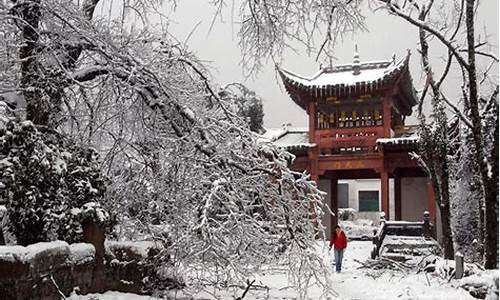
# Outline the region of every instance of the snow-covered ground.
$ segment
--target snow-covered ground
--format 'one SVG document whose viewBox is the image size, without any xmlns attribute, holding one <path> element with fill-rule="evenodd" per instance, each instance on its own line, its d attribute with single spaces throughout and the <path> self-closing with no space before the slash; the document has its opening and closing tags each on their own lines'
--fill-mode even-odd
<svg viewBox="0 0 500 300">
<path fill-rule="evenodd" d="M 453 280 L 449 283 L 445 280 L 424 272 L 417 274 L 413 271 L 408 274 L 389 270 L 374 272 L 370 269 L 360 268 L 362 262 L 366 260 L 372 247 L 371 242 L 363 241 L 354 241 L 349 244 L 344 256 L 344 269 L 342 273 L 334 273 L 330 275 L 332 289 L 337 293 L 323 299 L 431 299 L 475 299 L 466 291 L 457 287 L 458 281 Z M 291 287 L 283 270 L 274 270 L 266 274 L 261 274 L 256 280 L 254 289 L 250 289 L 244 299 L 298 299 L 297 292 Z M 242 295 L 243 291 L 240 286 L 227 290 L 220 290 L 208 287 L 205 291 L 195 291 L 191 290 L 179 291 L 170 295 L 174 299 L 216 299 L 233 300 Z M 73 296 L 69 299 L 78 300 L 136 300 L 157 299 L 153 297 L 114 292 L 108 292 L 100 295 Z M 310 288 L 308 295 L 308 299 L 320 299 L 324 291 L 318 288 Z M 319 247 L 323 253 L 328 260 L 328 253 Z"/>
<path fill-rule="evenodd" d="M 363 219 L 358 219 L 356 220 L 351 220 L 339 221 L 339 225 L 343 228 L 349 238 L 359 238 L 366 237 L 371 239 L 373 237 L 373 233 L 374 229 L 378 229 L 378 227 L 374 225 L 371 220 Z"/>
</svg>

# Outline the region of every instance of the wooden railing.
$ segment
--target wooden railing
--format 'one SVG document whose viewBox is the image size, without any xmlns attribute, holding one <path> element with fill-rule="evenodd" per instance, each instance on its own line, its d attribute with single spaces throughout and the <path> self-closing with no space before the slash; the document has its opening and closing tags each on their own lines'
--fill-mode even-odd
<svg viewBox="0 0 500 300">
<path fill-rule="evenodd" d="M 429 217 L 429 213 L 425 211 L 423 221 L 412 222 L 408 221 L 386 221 L 384 216 L 382 213 L 379 229 L 374 232 L 373 242 L 374 246 L 371 252 L 371 258 L 374 259 L 379 256 L 383 247 L 386 236 L 395 236 L 418 237 L 422 237 L 428 240 L 432 240 L 434 242 L 428 243 L 420 243 L 420 246 L 425 247 L 431 246 L 435 244 L 433 239 L 433 224 L 430 223 Z"/>
<path fill-rule="evenodd" d="M 357 127 L 349 128 L 327 129 L 319 130 L 315 131 L 315 143 L 319 146 L 320 150 L 323 149 L 357 148 L 375 147 L 377 139 L 383 137 L 383 126 L 377 126 L 375 127 Z"/>
</svg>

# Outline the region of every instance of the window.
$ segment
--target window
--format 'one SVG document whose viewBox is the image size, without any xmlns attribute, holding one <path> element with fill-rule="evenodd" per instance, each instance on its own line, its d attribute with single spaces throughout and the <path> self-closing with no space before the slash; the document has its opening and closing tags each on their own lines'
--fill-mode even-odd
<svg viewBox="0 0 500 300">
<path fill-rule="evenodd" d="M 359 191 L 358 193 L 359 205 L 359 211 L 362 212 L 366 212 L 379 211 L 379 192 L 377 191 Z"/>
</svg>

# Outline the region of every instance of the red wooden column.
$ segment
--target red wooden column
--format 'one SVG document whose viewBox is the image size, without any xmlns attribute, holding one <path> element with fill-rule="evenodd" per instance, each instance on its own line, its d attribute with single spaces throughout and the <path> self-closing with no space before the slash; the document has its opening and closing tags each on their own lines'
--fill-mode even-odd
<svg viewBox="0 0 500 300">
<path fill-rule="evenodd" d="M 311 180 L 315 182 L 316 182 L 317 186 L 319 183 L 319 177 L 317 169 L 317 158 L 314 158 L 314 149 L 309 150 L 310 168 Z M 315 234 L 316 238 L 319 238 L 319 233 L 318 229 L 320 221 L 322 220 L 318 220 L 318 217 L 316 213 L 315 214 L 316 209 L 315 205 L 313 201 L 311 201 L 310 204 L 310 217 L 313 225 L 315 229 Z"/>
<path fill-rule="evenodd" d="M 314 101 L 310 101 L 308 105 L 307 114 L 308 112 L 309 122 L 309 141 L 312 143 L 316 142 L 315 141 L 315 135 L 317 119 L 317 109 L 316 102 Z"/>
<path fill-rule="evenodd" d="M 331 185 L 330 190 L 331 194 L 330 201 L 330 207 L 332 211 L 335 215 L 331 217 L 331 225 L 330 223 L 331 228 L 331 232 L 332 234 L 335 229 L 335 227 L 338 223 L 338 178 L 334 175 L 331 179 L 330 183 Z"/>
<path fill-rule="evenodd" d="M 436 203 L 434 190 L 432 182 L 430 178 L 428 178 L 427 183 L 428 203 L 428 208 L 430 216 L 430 220 L 436 227 Z"/>
<path fill-rule="evenodd" d="M 395 220 L 402 220 L 402 202 L 401 204 L 402 196 L 401 177 L 399 176 L 395 176 L 394 181 L 395 195 Z"/>
<path fill-rule="evenodd" d="M 311 175 L 311 180 L 312 180 L 319 184 L 318 160 L 319 156 L 319 149 L 317 146 L 309 150 L 308 154 L 309 162 L 309 171 Z M 317 109 L 315 101 L 310 101 L 308 107 L 307 111 L 309 118 L 309 140 L 311 143 L 315 143 L 315 135 L 317 119 Z M 316 229 L 315 237 L 319 237 L 319 233 L 317 230 L 320 221 L 315 213 L 315 207 L 313 202 L 310 203 L 311 216 L 313 225 Z"/>
<path fill-rule="evenodd" d="M 392 98 L 390 93 L 388 93 L 384 96 L 383 101 L 383 115 L 382 113 L 383 119 L 383 127 L 384 137 L 389 138 L 390 138 L 391 122 L 391 116 L 392 118 L 391 109 L 391 100 Z"/>
<path fill-rule="evenodd" d="M 310 143 L 316 143 L 315 135 L 317 119 L 317 111 L 316 102 L 310 101 L 308 106 L 308 110 L 307 110 L 309 118 L 309 139 Z M 319 150 L 318 146 L 317 146 L 309 150 L 309 154 L 310 168 L 311 179 L 318 183 L 319 178 L 318 169 L 318 162 Z"/>
<path fill-rule="evenodd" d="M 309 150 L 310 169 L 311 179 L 312 181 L 316 182 L 317 185 L 319 185 L 318 163 L 318 158 L 315 152 L 316 147 L 314 148 Z M 316 209 L 314 202 L 310 201 L 310 208 L 311 218 L 314 226 L 317 230 L 320 221 L 315 213 Z M 319 231 L 316 231 L 316 237 L 319 237 Z"/>
<path fill-rule="evenodd" d="M 381 173 L 381 198 L 382 210 L 385 214 L 385 219 L 388 220 L 390 219 L 389 208 L 389 176 L 388 171 L 384 170 Z"/>
</svg>

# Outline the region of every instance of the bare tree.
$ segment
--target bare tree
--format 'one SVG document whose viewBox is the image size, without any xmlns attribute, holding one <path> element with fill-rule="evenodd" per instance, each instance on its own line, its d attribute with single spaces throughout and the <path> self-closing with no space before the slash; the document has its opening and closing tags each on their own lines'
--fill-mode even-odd
<svg viewBox="0 0 500 300">
<path fill-rule="evenodd" d="M 144 16 L 154 12 L 159 1 L 126 1 L 119 17 L 97 15 L 95 10 L 100 0 L 72 1 L 26 0 L 0 3 L 0 31 L 7 33 L 2 55 L 12 49 L 16 55 L 4 56 L 10 62 L 0 71 L 18 74 L 17 80 L 2 82 L 2 88 L 18 91 L 27 101 L 27 118 L 37 124 L 59 130 L 80 143 L 96 147 L 104 158 L 103 167 L 113 181 L 108 197 L 116 201 L 116 206 L 123 212 L 122 227 L 132 224 L 168 245 L 165 255 L 179 270 L 183 267 L 206 279 L 207 275 L 230 280 L 243 280 L 268 263 L 286 263 L 298 289 L 305 294 L 310 284 L 320 284 L 327 290 L 331 289 L 327 282 L 328 268 L 314 251 L 316 233 L 325 229 L 320 225 L 314 227 L 312 218 L 321 218 L 324 212 L 322 194 L 306 174 L 293 172 L 287 168 L 293 157 L 269 144 L 261 142 L 231 107 L 234 99 L 222 98 L 215 91 L 208 72 L 193 54 L 167 32 L 153 30 L 146 22 L 139 28 L 125 28 L 123 20 L 134 12 Z"/>
<path fill-rule="evenodd" d="M 433 1 L 402 1 L 380 0 L 384 7 L 392 14 L 405 20 L 410 24 L 419 28 L 422 51 L 422 58 L 427 77 L 427 85 L 424 89 L 422 101 L 429 87 L 431 88 L 433 101 L 444 102 L 450 110 L 460 118 L 463 123 L 470 129 L 473 142 L 474 161 L 477 168 L 474 172 L 480 177 L 480 188 L 484 205 L 484 224 L 483 228 L 484 236 L 483 241 L 485 250 L 484 263 L 486 268 L 496 268 L 498 261 L 498 172 L 493 167 L 497 164 L 494 159 L 498 156 L 498 145 L 485 143 L 486 130 L 495 131 L 495 127 L 485 123 L 481 115 L 481 109 L 490 112 L 498 106 L 498 83 L 487 79 L 494 75 L 493 67 L 498 68 L 498 59 L 494 54 L 481 50 L 489 45 L 486 40 L 480 40 L 475 32 L 476 4 L 475 0 L 465 0 L 453 2 L 449 6 L 438 5 Z M 436 80 L 427 60 L 426 40 L 428 37 L 432 37 L 442 45 L 448 53 L 448 59 L 442 75 Z M 456 63 L 460 68 L 463 82 L 461 87 L 462 95 L 462 107 L 451 101 L 441 87 L 441 83 L 447 78 L 452 63 Z M 478 82 L 478 75 L 482 73 L 476 62 L 478 57 L 486 60 L 487 66 L 482 74 L 483 79 Z M 439 157 L 445 161 L 448 152 L 443 150 Z M 445 179 L 439 174 L 434 174 L 434 181 Z M 452 18 L 443 11 L 449 9 L 454 13 Z M 489 120 L 498 125 L 498 118 Z M 434 20 L 429 18 L 429 14 L 435 14 Z M 434 108 L 434 113 L 441 113 Z M 415 18 L 415 13 L 420 18 Z M 460 31 L 465 34 L 460 36 Z M 440 120 L 443 125 L 445 120 Z"/>
<path fill-rule="evenodd" d="M 289 1 L 273 0 L 259 1 L 245 0 L 236 2 L 240 4 L 236 21 L 241 24 L 239 31 L 239 45 L 242 51 L 242 65 L 246 74 L 251 75 L 255 74 L 261 70 L 264 63 L 271 59 L 276 62 L 280 62 L 284 49 L 296 50 L 297 45 L 305 48 L 307 53 L 316 55 L 316 60 L 331 58 L 333 48 L 338 41 L 348 34 L 361 30 L 365 30 L 364 17 L 361 11 L 361 0 L 309 0 Z M 232 0 L 218 0 L 212 1 L 217 10 L 214 20 L 223 12 L 223 7 L 230 3 L 236 3 Z"/>
</svg>

